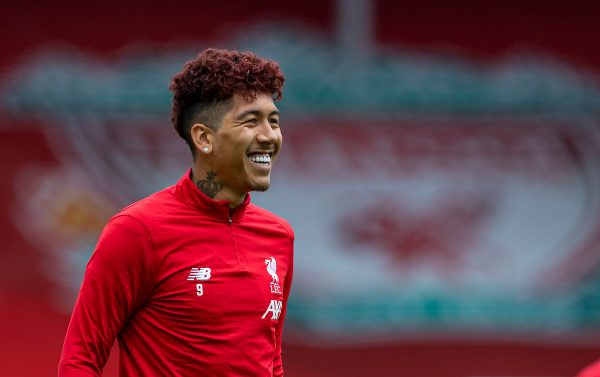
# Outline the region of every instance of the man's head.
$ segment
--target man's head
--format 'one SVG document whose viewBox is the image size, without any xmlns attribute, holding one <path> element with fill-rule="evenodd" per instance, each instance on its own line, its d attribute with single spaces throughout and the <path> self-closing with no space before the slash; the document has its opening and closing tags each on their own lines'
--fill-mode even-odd
<svg viewBox="0 0 600 377">
<path fill-rule="evenodd" d="M 256 190 L 263 191 L 269 188 L 271 167 L 282 143 L 282 138 L 279 123 L 279 111 L 273 102 L 280 98 L 284 78 L 277 63 L 263 59 L 250 52 L 242 53 L 235 51 L 208 49 L 186 64 L 181 72 L 174 77 L 170 88 L 174 94 L 172 121 L 176 130 L 190 147 L 194 156 L 194 172 L 198 186 L 207 196 L 236 200 L 244 196 L 246 192 Z"/>
<path fill-rule="evenodd" d="M 170 89 L 173 93 L 172 123 L 177 132 L 186 141 L 195 157 L 197 151 L 190 134 L 193 125 L 200 123 L 217 130 L 224 115 L 232 108 L 234 95 L 238 95 L 248 101 L 255 99 L 258 94 L 266 94 L 270 96 L 276 101 L 281 98 L 284 78 L 279 66 L 276 62 L 264 59 L 251 52 L 242 52 L 217 49 L 206 49 L 195 58 L 185 64 L 182 70 L 172 78 Z"/>
</svg>

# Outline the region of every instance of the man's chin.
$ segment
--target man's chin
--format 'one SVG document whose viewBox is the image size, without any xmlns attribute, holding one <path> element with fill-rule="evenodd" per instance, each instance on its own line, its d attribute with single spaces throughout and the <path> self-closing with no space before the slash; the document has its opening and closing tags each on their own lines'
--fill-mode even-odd
<svg viewBox="0 0 600 377">
<path fill-rule="evenodd" d="M 265 181 L 267 182 L 255 182 L 253 183 L 251 191 L 255 191 L 262 192 L 266 191 L 270 188 L 271 184 L 270 181 Z"/>
</svg>

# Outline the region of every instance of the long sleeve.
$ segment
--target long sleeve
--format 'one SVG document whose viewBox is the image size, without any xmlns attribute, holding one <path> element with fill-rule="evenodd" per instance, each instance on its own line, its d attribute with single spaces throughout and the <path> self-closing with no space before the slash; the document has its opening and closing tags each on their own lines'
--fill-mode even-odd
<svg viewBox="0 0 600 377">
<path fill-rule="evenodd" d="M 276 340 L 277 344 L 275 352 L 275 356 L 273 366 L 273 377 L 282 377 L 284 374 L 282 359 L 282 332 L 286 314 L 287 310 L 287 304 L 291 288 L 293 277 L 293 243 L 294 241 L 292 237 L 292 251 L 291 255 L 288 270 L 284 282 L 283 302 L 282 313 L 280 317 L 276 331 Z"/>
<path fill-rule="evenodd" d="M 143 224 L 131 216 L 121 215 L 112 219 L 103 231 L 95 250 L 87 266 L 83 281 L 67 331 L 59 365 L 59 377 L 84 376 L 100 376 L 118 334 L 130 316 L 145 301 L 152 289 L 153 275 L 155 265 L 153 248 L 150 234 Z"/>
<path fill-rule="evenodd" d="M 577 377 L 600 377 L 600 359 L 598 360 L 597 360 L 592 364 L 588 366 L 581 371 L 577 374 Z"/>
</svg>

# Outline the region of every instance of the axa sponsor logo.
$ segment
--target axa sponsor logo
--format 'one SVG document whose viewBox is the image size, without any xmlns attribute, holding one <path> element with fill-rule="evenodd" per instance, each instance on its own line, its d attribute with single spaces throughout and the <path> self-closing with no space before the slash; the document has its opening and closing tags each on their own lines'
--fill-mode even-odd
<svg viewBox="0 0 600 377">
<path fill-rule="evenodd" d="M 270 313 L 271 313 L 271 317 L 270 319 L 274 320 L 278 320 L 281 314 L 282 308 L 282 304 L 283 304 L 281 300 L 271 300 L 269 305 L 267 309 L 263 315 L 262 318 L 263 319 Z"/>
</svg>

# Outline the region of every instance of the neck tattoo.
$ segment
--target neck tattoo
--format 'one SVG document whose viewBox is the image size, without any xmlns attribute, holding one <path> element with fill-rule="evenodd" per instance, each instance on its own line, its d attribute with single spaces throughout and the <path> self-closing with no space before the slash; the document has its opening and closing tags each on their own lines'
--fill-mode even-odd
<svg viewBox="0 0 600 377">
<path fill-rule="evenodd" d="M 208 171 L 206 180 L 201 180 L 196 182 L 197 187 L 206 195 L 210 198 L 213 199 L 217 194 L 223 188 L 223 184 L 217 181 L 215 178 L 218 175 L 213 171 Z"/>
</svg>

